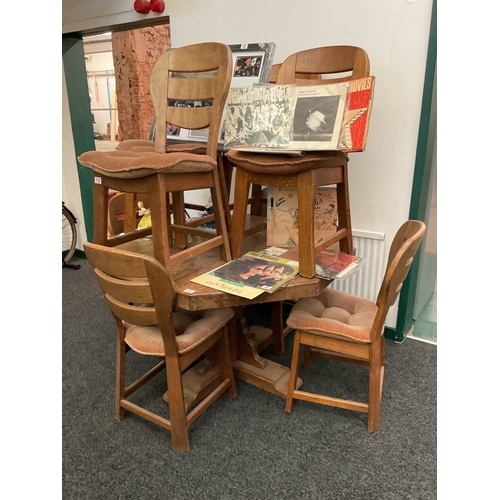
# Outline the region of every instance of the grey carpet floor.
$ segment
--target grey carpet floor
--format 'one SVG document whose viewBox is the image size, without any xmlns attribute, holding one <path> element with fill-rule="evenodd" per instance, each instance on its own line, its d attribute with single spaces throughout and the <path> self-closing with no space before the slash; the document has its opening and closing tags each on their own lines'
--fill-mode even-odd
<svg viewBox="0 0 500 500">
<path fill-rule="evenodd" d="M 437 346 L 409 339 L 399 344 L 387 342 L 386 380 L 382 402 L 382 426 L 375 434 L 367 434 L 367 415 L 305 402 L 295 402 L 291 415 L 284 412 L 284 400 L 237 379 L 237 399 L 219 398 L 190 428 L 191 451 L 187 453 L 172 452 L 169 432 L 128 412 L 123 423 L 114 419 L 114 381 L 115 345 L 114 324 L 88 263 L 82 259 L 74 259 L 82 265 L 80 270 L 62 269 L 63 398 L 62 403 L 62 494 L 65 499 L 338 499 L 427 500 L 437 498 Z M 305 390 L 318 391 L 355 398 L 367 396 L 367 369 L 315 358 L 308 372 L 300 371 Z M 159 375 L 136 397 L 152 409 L 168 413 L 168 407 L 161 398 L 166 388 L 165 376 Z M 285 355 L 276 355 L 267 347 L 262 356 L 289 366 L 293 333 L 287 337 Z M 148 366 L 149 360 L 131 353 L 129 364 L 132 376 Z M 266 320 L 268 310 L 255 308 L 249 315 Z"/>
</svg>

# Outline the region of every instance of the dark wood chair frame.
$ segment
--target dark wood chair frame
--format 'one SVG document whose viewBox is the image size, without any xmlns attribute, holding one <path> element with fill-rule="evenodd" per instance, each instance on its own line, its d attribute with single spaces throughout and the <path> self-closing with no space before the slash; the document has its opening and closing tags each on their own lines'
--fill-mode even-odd
<svg viewBox="0 0 500 500">
<path fill-rule="evenodd" d="M 123 421 L 126 409 L 170 431 L 173 451 L 189 451 L 190 447 L 189 443 L 188 428 L 203 412 L 223 394 L 233 399 L 237 395 L 230 355 L 228 336 L 228 330 L 225 325 L 191 350 L 181 353 L 177 345 L 173 317 L 176 295 L 173 281 L 169 271 L 155 259 L 149 256 L 107 247 L 86 242 L 84 246 L 87 258 L 92 265 L 116 324 L 117 343 L 116 348 L 116 385 L 115 410 L 117 421 Z M 134 325 L 145 326 L 158 326 L 161 331 L 164 353 L 157 364 L 133 382 L 126 384 L 126 354 L 130 348 L 126 341 L 126 330 L 124 322 Z M 201 396 L 195 405 L 188 403 L 183 387 L 182 374 L 208 351 L 217 359 L 220 367 L 220 374 Z M 129 400 L 130 396 L 156 375 L 165 370 L 168 390 L 169 420 Z"/>
</svg>

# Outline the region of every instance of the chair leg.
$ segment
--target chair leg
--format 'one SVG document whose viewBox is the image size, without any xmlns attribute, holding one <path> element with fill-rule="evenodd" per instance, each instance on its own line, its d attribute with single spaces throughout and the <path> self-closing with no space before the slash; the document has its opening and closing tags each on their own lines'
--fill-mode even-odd
<svg viewBox="0 0 500 500">
<path fill-rule="evenodd" d="M 136 203 L 137 195 L 133 193 L 125 193 L 125 204 L 124 223 L 124 227 L 123 232 L 126 234 L 132 232 L 136 229 Z M 149 208 L 148 206 L 144 208 Z"/>
<path fill-rule="evenodd" d="M 382 336 L 380 342 L 381 342 L 380 351 L 380 365 L 383 369 L 385 366 L 385 340 L 382 332 Z M 384 382 L 384 380 L 382 380 L 382 385 Z"/>
<path fill-rule="evenodd" d="M 231 212 L 229 202 L 230 191 L 231 183 L 232 171 L 233 167 L 230 163 L 225 154 L 219 151 L 217 154 L 218 172 L 219 180 L 221 188 L 222 194 L 222 201 L 224 209 L 224 215 L 226 223 L 227 230 L 230 234 L 231 228 Z"/>
<path fill-rule="evenodd" d="M 125 399 L 125 386 L 126 364 L 126 345 L 122 335 L 118 331 L 117 336 L 116 361 L 116 378 L 115 401 L 115 416 L 118 421 L 123 421 L 125 416 L 125 410 L 120 405 L 121 400 Z"/>
<path fill-rule="evenodd" d="M 222 237 L 223 244 L 220 248 L 220 253 L 221 259 L 227 262 L 231 261 L 231 251 L 230 246 L 227 226 L 226 226 L 224 205 L 222 200 L 224 195 L 221 190 L 218 168 L 213 170 L 213 181 L 214 185 L 211 189 L 211 193 L 213 206 L 214 219 L 216 228 L 217 235 Z"/>
<path fill-rule="evenodd" d="M 285 411 L 289 413 L 291 412 L 293 400 L 293 394 L 295 390 L 296 386 L 298 372 L 298 368 L 300 347 L 300 340 L 301 336 L 299 330 L 296 330 L 295 335 L 293 348 L 291 365 L 289 379 L 286 401 Z"/>
<path fill-rule="evenodd" d="M 299 274 L 307 278 L 313 278 L 316 272 L 315 265 L 315 229 L 314 225 L 315 217 L 315 187 L 313 175 L 309 170 L 298 174 L 298 223 L 299 239 L 298 243 L 299 251 Z"/>
<path fill-rule="evenodd" d="M 380 342 L 373 342 L 370 346 L 369 382 L 368 411 L 368 432 L 372 433 L 379 429 L 380 425 L 381 401 L 381 385 L 382 381 L 381 358 L 381 345 L 384 345 Z"/>
<path fill-rule="evenodd" d="M 308 369 L 310 365 L 311 359 L 311 346 L 307 345 L 305 346 L 304 357 L 303 368 L 306 369 Z"/>
<path fill-rule="evenodd" d="M 354 252 L 352 236 L 352 230 L 350 208 L 349 188 L 348 181 L 348 163 L 347 160 L 342 167 L 343 173 L 343 182 L 338 184 L 337 185 L 338 222 L 339 229 L 344 228 L 347 230 L 347 237 L 343 238 L 339 241 L 340 250 L 349 254 L 353 254 Z"/>
<path fill-rule="evenodd" d="M 109 208 L 108 207 L 108 189 L 102 182 L 102 176 L 94 173 L 93 195 L 94 227 L 94 243 L 102 245 L 107 245 L 107 225 Z M 100 178 L 101 182 L 96 184 L 95 180 L 96 178 Z"/>
<path fill-rule="evenodd" d="M 251 196 L 252 200 L 251 207 L 251 214 L 258 216 L 262 215 L 262 204 L 263 206 L 262 197 L 262 186 L 258 184 L 252 184 L 252 189 Z"/>
<path fill-rule="evenodd" d="M 172 449 L 175 451 L 190 451 L 187 417 L 185 409 L 183 388 L 182 381 L 182 375 L 178 361 L 166 358 L 168 387 L 169 395 L 169 403 L 171 430 Z"/>
<path fill-rule="evenodd" d="M 246 215 L 247 211 L 250 182 L 248 174 L 245 170 L 238 168 L 236 171 L 234 197 L 235 202 L 234 204 L 231 229 L 231 236 L 230 240 L 231 246 L 231 252 L 233 259 L 242 255 L 242 245 L 245 233 Z"/>
<path fill-rule="evenodd" d="M 221 338 L 217 343 L 218 359 L 219 359 L 221 378 L 230 380 L 230 385 L 225 393 L 228 397 L 232 399 L 236 398 L 237 394 L 236 386 L 234 376 L 231 359 L 229 348 L 228 331 L 226 325 L 223 329 L 223 334 Z"/>
<path fill-rule="evenodd" d="M 184 192 L 172 192 L 173 207 L 173 211 L 174 223 L 178 225 L 185 225 L 185 215 Z M 175 233 L 174 242 L 175 247 L 182 249 L 187 248 L 187 235 L 182 233 Z"/>
<path fill-rule="evenodd" d="M 154 176 L 150 176 L 148 186 L 148 192 L 150 203 L 154 257 L 159 261 L 171 272 L 170 254 L 169 251 L 169 215 L 167 212 L 167 194 L 166 183 L 163 175 L 159 174 Z"/>
<path fill-rule="evenodd" d="M 171 218 L 171 210 L 173 210 L 173 200 L 172 193 L 166 193 L 167 216 L 168 228 L 168 244 L 170 249 L 173 245 L 173 236 L 172 232 L 170 228 Z"/>
<path fill-rule="evenodd" d="M 376 431 L 380 428 L 380 412 L 381 408 L 380 401 L 380 388 L 379 384 L 374 384 L 378 386 L 373 389 L 371 388 L 372 384 L 370 383 L 369 407 L 368 410 L 368 432 L 372 433 Z"/>
</svg>

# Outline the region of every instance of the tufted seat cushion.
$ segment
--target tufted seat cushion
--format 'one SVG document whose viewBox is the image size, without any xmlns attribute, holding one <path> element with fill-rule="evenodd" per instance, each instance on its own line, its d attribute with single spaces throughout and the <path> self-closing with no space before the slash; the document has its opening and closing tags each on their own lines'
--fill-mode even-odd
<svg viewBox="0 0 500 500">
<path fill-rule="evenodd" d="M 339 151 L 310 151 L 298 156 L 294 156 L 285 154 L 273 153 L 243 152 L 233 148 L 227 152 L 228 158 L 239 167 L 251 172 L 267 174 L 294 174 L 308 170 L 338 166 L 342 166 L 348 160 L 348 156 L 344 153 Z"/>
<path fill-rule="evenodd" d="M 370 343 L 370 332 L 378 310 L 377 305 L 372 301 L 340 291 L 325 288 L 317 297 L 299 299 L 292 309 L 287 320 L 288 326 L 294 329 L 298 329 L 325 336 L 334 337 L 361 343 Z"/>
<path fill-rule="evenodd" d="M 212 309 L 204 311 L 202 317 L 198 319 L 192 314 L 188 314 L 187 312 L 179 311 L 173 313 L 173 321 L 179 353 L 183 354 L 193 349 L 206 339 L 218 331 L 233 317 L 234 313 L 233 309 L 229 308 L 222 308 L 218 309 Z M 135 351 L 141 354 L 155 356 L 164 356 L 165 353 L 163 341 L 160 329 L 156 326 L 138 326 L 125 323 L 126 335 L 125 342 Z"/>
<path fill-rule="evenodd" d="M 121 151 L 146 152 L 155 152 L 155 141 L 135 139 L 121 141 L 116 148 L 116 150 Z M 206 145 L 202 144 L 190 144 L 175 144 L 167 145 L 167 152 L 186 152 L 196 154 L 206 154 Z"/>
<path fill-rule="evenodd" d="M 139 178 L 162 173 L 197 172 L 204 172 L 213 170 L 216 166 L 216 160 L 207 155 L 181 152 L 162 153 L 126 151 L 117 150 L 113 151 L 91 151 L 81 154 L 78 159 L 81 164 L 91 168 L 96 172 L 109 177 L 126 178 Z"/>
</svg>

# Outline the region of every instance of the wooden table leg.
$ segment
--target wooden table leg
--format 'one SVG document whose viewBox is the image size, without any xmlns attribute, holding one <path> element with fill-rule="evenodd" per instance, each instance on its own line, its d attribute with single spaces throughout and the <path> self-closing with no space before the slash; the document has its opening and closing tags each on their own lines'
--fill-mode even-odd
<svg viewBox="0 0 500 500">
<path fill-rule="evenodd" d="M 280 353 L 284 353 L 284 341 L 282 311 L 282 302 L 275 302 L 272 306 L 272 320 L 273 330 L 258 326 L 248 327 L 243 317 L 242 322 L 242 329 L 238 337 L 238 359 L 233 362 L 233 369 L 236 377 L 285 399 L 290 372 L 289 368 L 267 359 L 260 357 L 259 352 L 272 342 L 274 351 Z M 302 384 L 302 380 L 298 377 L 296 386 L 297 390 Z"/>
<path fill-rule="evenodd" d="M 273 349 L 276 354 L 283 354 L 285 351 L 284 341 L 283 316 L 283 303 L 280 301 L 272 303 L 272 327 Z"/>
<path fill-rule="evenodd" d="M 235 376 L 257 387 L 280 397 L 286 400 L 287 389 L 290 372 L 289 368 L 272 361 L 266 359 L 266 367 L 259 368 L 239 360 L 233 362 L 233 368 Z M 303 383 L 301 379 L 297 378 L 296 388 L 298 389 Z"/>
<path fill-rule="evenodd" d="M 243 307 L 235 308 L 235 315 L 233 319 L 228 325 L 232 360 L 235 377 L 285 399 L 290 372 L 289 368 L 268 359 L 261 357 L 259 353 L 270 344 L 275 342 L 274 338 L 279 338 L 282 345 L 284 334 L 278 330 L 274 331 L 261 326 L 249 326 L 243 315 Z M 205 359 L 187 371 L 183 375 L 183 382 L 186 410 L 194 406 L 220 382 L 219 366 L 212 363 L 209 359 Z M 277 316 L 273 326 L 282 325 L 282 319 L 278 321 L 277 314 L 282 314 L 282 303 L 277 301 L 273 307 L 273 316 Z M 298 377 L 296 388 L 302 386 L 302 380 Z M 164 399 L 168 402 L 168 392 L 164 394 Z"/>
<path fill-rule="evenodd" d="M 206 369 L 210 361 L 204 360 L 199 363 L 182 374 L 184 397 L 184 402 L 186 411 L 190 410 L 218 386 L 221 382 L 219 364 L 208 371 Z M 164 394 L 163 398 L 168 404 L 169 398 L 168 389 Z"/>
</svg>

